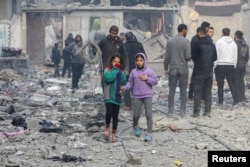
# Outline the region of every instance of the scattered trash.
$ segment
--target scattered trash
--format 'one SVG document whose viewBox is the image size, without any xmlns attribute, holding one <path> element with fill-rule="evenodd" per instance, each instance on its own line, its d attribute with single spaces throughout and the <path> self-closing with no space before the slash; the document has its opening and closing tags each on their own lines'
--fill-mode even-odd
<svg viewBox="0 0 250 167">
<path fill-rule="evenodd" d="M 87 160 L 83 158 L 79 156 L 79 157 L 69 155 L 63 154 L 62 158 L 61 159 L 62 162 L 78 162 L 76 161 L 81 162 L 83 162 Z"/>
<path fill-rule="evenodd" d="M 178 159 L 174 162 L 175 165 L 181 167 L 182 166 L 182 162 Z"/>
<path fill-rule="evenodd" d="M 23 127 L 25 131 L 27 128 L 27 124 L 24 118 L 19 115 L 16 115 L 13 119 L 11 123 L 13 124 L 11 125 Z"/>
</svg>

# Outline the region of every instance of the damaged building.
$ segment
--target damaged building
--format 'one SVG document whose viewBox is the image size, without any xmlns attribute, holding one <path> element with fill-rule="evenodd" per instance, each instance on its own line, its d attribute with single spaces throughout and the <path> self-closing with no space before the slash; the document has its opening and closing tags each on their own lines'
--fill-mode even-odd
<svg viewBox="0 0 250 167">
<path fill-rule="evenodd" d="M 238 29 L 246 31 L 245 35 L 249 38 L 247 26 L 239 19 L 238 18 L 242 16 L 247 19 L 248 14 L 246 1 L 235 0 L 215 1 L 199 1 L 191 0 L 187 1 L 179 0 L 128 0 L 124 1 L 96 0 L 24 0 L 20 1 L 14 0 L 9 1 L 5 0 L 0 2 L 2 7 L 0 19 L 1 40 L 0 44 L 1 50 L 1 55 L 8 57 L 8 55 L 17 55 L 21 50 L 24 59 L 28 60 L 26 64 L 25 60 L 18 64 L 9 60 L 4 61 L 5 67 L 17 67 L 21 66 L 28 67 L 28 64 L 33 65 L 51 65 L 51 50 L 55 42 L 59 42 L 61 50 L 64 46 L 64 40 L 70 32 L 74 35 L 81 34 L 83 38 L 84 42 L 97 42 L 108 34 L 109 27 L 114 24 L 118 25 L 121 32 L 132 31 L 143 45 L 149 58 L 149 63 L 154 70 L 161 75 L 163 74 L 163 65 L 162 60 L 165 53 L 166 41 L 177 33 L 176 28 L 178 24 L 183 23 L 187 24 L 189 29 L 187 36 L 190 40 L 195 33 L 196 29 L 202 21 L 208 21 L 215 29 L 214 42 L 220 37 L 221 29 L 225 26 L 231 28 L 232 32 Z M 230 22 L 224 18 L 230 18 Z"/>
</svg>

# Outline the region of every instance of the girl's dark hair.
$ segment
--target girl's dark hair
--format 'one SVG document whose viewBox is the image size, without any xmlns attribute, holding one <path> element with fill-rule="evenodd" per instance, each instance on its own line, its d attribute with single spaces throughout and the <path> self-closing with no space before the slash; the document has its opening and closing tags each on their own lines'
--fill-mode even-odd
<svg viewBox="0 0 250 167">
<path fill-rule="evenodd" d="M 120 64 L 124 63 L 123 62 L 121 55 L 119 53 L 115 53 L 115 55 L 113 55 L 110 59 L 110 66 L 112 62 L 115 58 L 119 58 L 120 60 Z"/>
</svg>

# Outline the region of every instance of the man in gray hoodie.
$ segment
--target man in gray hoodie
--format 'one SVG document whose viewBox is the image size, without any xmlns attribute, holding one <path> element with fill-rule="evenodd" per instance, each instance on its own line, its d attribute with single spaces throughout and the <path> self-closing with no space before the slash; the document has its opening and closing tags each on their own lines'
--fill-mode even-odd
<svg viewBox="0 0 250 167">
<path fill-rule="evenodd" d="M 185 38 L 188 30 L 187 29 L 187 25 L 181 23 L 178 27 L 178 34 L 167 42 L 166 51 L 166 55 L 164 61 L 164 66 L 165 70 L 169 75 L 169 86 L 168 107 L 168 112 L 169 116 L 173 116 L 174 106 L 174 98 L 177 85 L 178 82 L 179 84 L 181 100 L 181 116 L 185 116 L 186 110 L 186 101 L 187 97 L 186 95 L 186 91 L 188 80 L 188 63 L 191 59 L 191 51 L 190 42 L 189 40 Z"/>
<path fill-rule="evenodd" d="M 233 103 L 236 104 L 237 102 L 236 95 L 236 91 L 234 75 L 234 69 L 236 68 L 237 60 L 237 46 L 234 40 L 229 36 L 230 34 L 230 29 L 228 28 L 223 28 L 222 31 L 222 36 L 216 43 L 217 56 L 217 60 L 215 63 L 215 74 L 218 87 L 218 101 L 219 105 L 223 104 L 224 84 L 225 77 L 227 81 L 234 101 Z"/>
</svg>

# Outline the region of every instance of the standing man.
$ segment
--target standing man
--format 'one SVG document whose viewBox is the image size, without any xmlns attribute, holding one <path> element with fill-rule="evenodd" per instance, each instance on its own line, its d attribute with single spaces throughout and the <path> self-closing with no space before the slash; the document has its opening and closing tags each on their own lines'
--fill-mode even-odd
<svg viewBox="0 0 250 167">
<path fill-rule="evenodd" d="M 211 27 L 211 25 L 208 29 L 207 35 L 211 38 L 211 41 L 214 34 L 214 27 Z"/>
<path fill-rule="evenodd" d="M 223 28 L 222 31 L 222 37 L 216 42 L 217 58 L 217 62 L 215 63 L 216 67 L 215 69 L 215 73 L 218 89 L 218 101 L 219 105 L 223 105 L 224 85 L 224 80 L 226 77 L 234 102 L 232 103 L 236 104 L 237 102 L 236 95 L 236 91 L 234 74 L 234 70 L 236 66 L 237 60 L 237 53 L 238 53 L 236 44 L 230 36 L 230 29 L 228 28 Z"/>
<path fill-rule="evenodd" d="M 143 45 L 139 42 L 136 39 L 133 33 L 131 32 L 126 32 L 125 35 L 125 41 L 126 39 L 125 47 L 127 52 L 129 65 L 129 74 L 136 67 L 135 62 L 135 55 L 139 54 L 137 53 L 141 53 L 145 54 L 145 51 Z M 127 110 L 131 110 L 131 101 L 130 90 L 126 90 L 126 92 L 124 96 L 125 105 L 125 109 Z"/>
<path fill-rule="evenodd" d="M 238 51 L 237 63 L 235 71 L 235 78 L 236 94 L 237 102 L 243 102 L 246 100 L 245 93 L 245 85 L 244 78 L 246 71 L 246 66 L 248 62 L 249 58 L 249 47 L 243 37 L 243 32 L 239 31 L 236 31 L 235 34 L 234 38 L 237 45 Z"/>
<path fill-rule="evenodd" d="M 193 73 L 191 76 L 191 80 L 189 86 L 188 99 L 192 100 L 193 98 L 194 90 L 193 77 Z M 210 39 L 212 41 L 211 37 L 208 35 L 208 34 L 210 23 L 209 23 L 205 21 L 201 23 L 201 27 L 205 27 L 207 35 L 206 33 L 206 37 Z M 198 29 L 197 27 L 196 33 L 197 34 L 193 36 L 191 40 L 191 48 L 192 48 L 194 44 L 198 41 L 199 41 L 198 30 Z"/>
<path fill-rule="evenodd" d="M 169 75 L 169 86 L 168 107 L 168 113 L 171 117 L 172 116 L 174 111 L 174 99 L 177 83 L 179 82 L 181 101 L 181 115 L 184 116 L 186 112 L 186 91 L 188 80 L 188 61 L 190 61 L 191 57 L 191 53 L 190 42 L 189 40 L 185 38 L 188 30 L 186 25 L 181 23 L 178 27 L 178 34 L 167 42 L 166 51 L 166 55 L 164 61 L 164 66 L 165 70 Z"/>
<path fill-rule="evenodd" d="M 129 70 L 128 62 L 127 53 L 123 42 L 118 35 L 119 29 L 116 25 L 112 25 L 109 30 L 109 35 L 108 35 L 97 44 L 102 52 L 101 61 L 102 61 L 101 64 L 102 69 L 101 70 L 101 76 L 103 72 L 103 69 L 109 66 L 110 64 L 109 60 L 110 60 L 111 57 L 117 53 L 119 53 L 121 56 L 123 60 L 123 63 L 121 69 L 126 71 L 125 72 L 127 75 L 128 73 L 128 68 Z"/>
<path fill-rule="evenodd" d="M 214 61 L 217 60 L 217 55 L 215 46 L 211 41 L 211 40 L 206 37 L 206 31 L 205 27 L 199 27 L 198 30 L 198 35 L 200 40 L 194 44 L 191 50 L 191 56 L 194 63 L 193 75 L 194 89 L 194 110 L 193 117 L 199 117 L 200 115 L 201 100 L 203 92 L 204 92 L 204 99 L 205 103 L 204 116 L 210 116 L 211 109 L 212 93 L 213 73 L 213 69 Z"/>
</svg>

